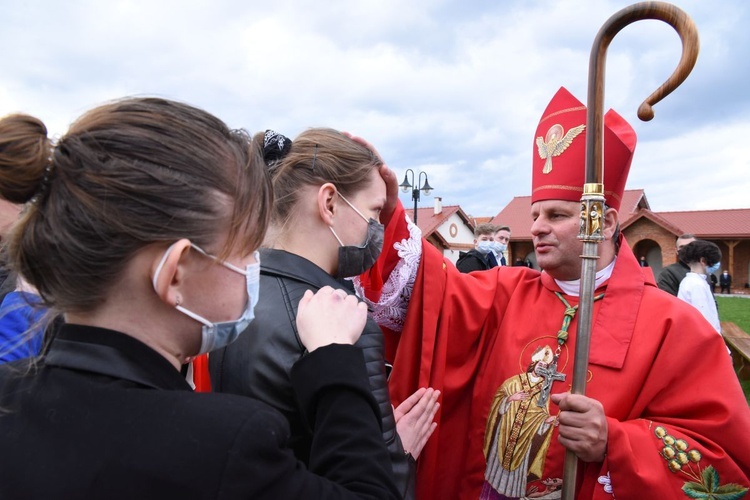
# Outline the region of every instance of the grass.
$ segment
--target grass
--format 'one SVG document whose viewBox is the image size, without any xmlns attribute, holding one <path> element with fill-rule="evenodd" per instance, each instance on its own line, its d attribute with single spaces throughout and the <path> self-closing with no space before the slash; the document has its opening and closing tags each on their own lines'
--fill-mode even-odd
<svg viewBox="0 0 750 500">
<path fill-rule="evenodd" d="M 716 296 L 719 312 L 720 320 L 733 322 L 743 330 L 750 333 L 750 298 L 732 297 L 724 297 Z M 750 380 L 741 381 L 742 387 L 749 405 L 750 405 Z"/>
<path fill-rule="evenodd" d="M 746 398 L 749 406 L 750 404 L 750 380 L 746 380 L 745 382 L 741 381 L 741 385 Z"/>
<path fill-rule="evenodd" d="M 746 332 L 750 332 L 750 298 L 734 297 L 727 297 L 717 296 L 716 298 L 718 305 L 719 316 L 721 321 L 729 321 L 734 323 Z"/>
</svg>

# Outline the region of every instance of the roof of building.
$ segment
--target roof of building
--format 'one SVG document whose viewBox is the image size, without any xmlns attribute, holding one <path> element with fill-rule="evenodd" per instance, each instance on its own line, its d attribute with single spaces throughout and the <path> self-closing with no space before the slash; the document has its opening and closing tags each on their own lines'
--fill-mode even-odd
<svg viewBox="0 0 750 500">
<path fill-rule="evenodd" d="M 621 222 L 621 229 L 623 230 L 633 224 L 640 219 L 645 218 L 651 221 L 655 224 L 669 231 L 676 237 L 685 233 L 677 226 L 676 226 L 659 214 L 647 209 L 639 209 L 639 210 L 631 214 Z"/>
<path fill-rule="evenodd" d="M 658 212 L 659 215 L 680 229 L 680 234 L 688 233 L 693 234 L 700 238 L 746 238 L 750 232 L 750 208 L 748 209 L 735 209 L 690 211 Z"/>
<path fill-rule="evenodd" d="M 531 239 L 531 235 L 530 231 L 531 225 L 530 211 L 531 205 L 531 196 L 516 196 L 503 208 L 499 214 L 492 219 L 492 223 L 496 225 L 505 225 L 511 227 L 511 240 L 527 240 Z"/>
<path fill-rule="evenodd" d="M 469 227 L 473 228 L 471 220 L 459 205 L 444 205 L 440 213 L 436 214 L 434 207 L 417 208 L 417 225 L 426 239 L 429 236 L 452 215 L 457 213 Z M 410 219 L 413 215 L 413 210 L 407 210 L 406 212 Z"/>
<path fill-rule="evenodd" d="M 623 199 L 620 208 L 620 214 L 630 214 L 642 208 L 651 210 L 643 189 L 636 189 L 634 190 L 625 190 L 623 194 Z"/>
</svg>

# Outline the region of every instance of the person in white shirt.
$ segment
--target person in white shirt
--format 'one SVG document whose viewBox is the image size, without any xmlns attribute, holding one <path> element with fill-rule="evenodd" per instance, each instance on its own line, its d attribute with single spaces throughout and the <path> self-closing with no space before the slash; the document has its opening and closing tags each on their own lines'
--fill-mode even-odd
<svg viewBox="0 0 750 500">
<path fill-rule="evenodd" d="M 716 330 L 721 333 L 719 317 L 716 303 L 707 280 L 707 276 L 716 272 L 720 266 L 722 254 L 718 246 L 711 242 L 703 240 L 696 240 L 681 248 L 678 253 L 679 259 L 690 267 L 690 270 L 680 284 L 677 297 L 697 308 Z"/>
</svg>

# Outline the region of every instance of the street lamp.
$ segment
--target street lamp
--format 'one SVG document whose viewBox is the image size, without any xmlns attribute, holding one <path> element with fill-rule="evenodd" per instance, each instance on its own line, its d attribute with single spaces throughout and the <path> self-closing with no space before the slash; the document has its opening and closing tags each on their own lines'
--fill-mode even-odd
<svg viewBox="0 0 750 500">
<path fill-rule="evenodd" d="M 418 188 L 418 183 L 414 183 L 415 175 L 414 171 L 411 169 L 407 169 L 405 175 L 403 183 L 399 185 L 404 193 L 408 193 L 411 188 L 412 198 L 414 202 L 414 215 L 413 220 L 414 224 L 417 224 L 417 204 L 420 199 L 420 191 L 423 191 L 426 196 L 430 194 L 433 188 L 428 184 L 427 173 L 420 171 L 417 179 L 420 183 L 422 181 L 422 177 L 424 174 L 424 181 L 421 188 Z M 411 172 L 411 182 L 409 182 L 409 175 Z"/>
</svg>

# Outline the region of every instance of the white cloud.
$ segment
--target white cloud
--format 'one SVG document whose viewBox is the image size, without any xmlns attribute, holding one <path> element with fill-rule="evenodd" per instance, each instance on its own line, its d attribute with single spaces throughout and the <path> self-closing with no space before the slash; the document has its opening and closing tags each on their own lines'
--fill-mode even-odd
<svg viewBox="0 0 750 500">
<path fill-rule="evenodd" d="M 625 0 L 481 1 L 470 4 L 448 1 L 346 0 L 213 1 L 75 0 L 63 3 L 19 3 L 0 17 L 0 42 L 6 49 L 0 83 L 0 114 L 22 110 L 41 117 L 53 132 L 61 133 L 83 111 L 100 102 L 131 94 L 155 94 L 191 102 L 251 131 L 273 128 L 292 137 L 309 126 L 330 126 L 354 132 L 374 143 L 401 178 L 405 168 L 426 170 L 444 204 L 460 204 L 473 215 L 495 215 L 513 196 L 529 194 L 532 133 L 549 99 L 562 84 L 584 101 L 589 51 L 597 30 L 610 15 L 631 2 Z M 628 187 L 645 188 L 654 210 L 750 206 L 745 199 L 748 158 L 726 145 L 747 135 L 750 100 L 746 94 L 746 27 L 750 21 L 749 7 L 739 0 L 719 3 L 685 0 L 681 6 L 696 19 L 703 47 L 697 67 L 686 83 L 657 106 L 654 122 L 640 125 L 634 115 L 638 105 L 675 67 L 680 51 L 677 35 L 665 24 L 654 21 L 625 27 L 609 48 L 605 104 L 615 108 L 635 126 L 641 140 Z M 684 178 L 701 178 L 700 198 L 675 196 L 686 189 Z"/>
</svg>

